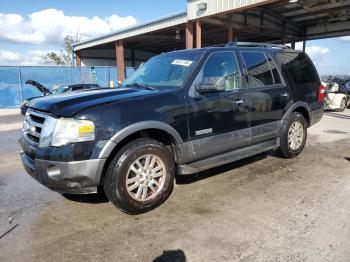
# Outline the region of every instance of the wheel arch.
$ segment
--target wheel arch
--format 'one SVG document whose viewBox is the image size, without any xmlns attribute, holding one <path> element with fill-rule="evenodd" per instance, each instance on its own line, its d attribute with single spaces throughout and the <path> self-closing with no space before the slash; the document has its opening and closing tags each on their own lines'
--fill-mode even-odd
<svg viewBox="0 0 350 262">
<path fill-rule="evenodd" d="M 289 115 L 293 112 L 297 112 L 303 115 L 303 116 L 307 122 L 307 127 L 310 127 L 311 123 L 311 111 L 309 106 L 307 103 L 299 101 L 299 102 L 294 103 L 287 111 L 284 115 L 282 121 L 285 121 Z"/>
<path fill-rule="evenodd" d="M 99 158 L 107 159 L 104 166 L 102 175 L 100 180 L 102 181 L 105 171 L 114 155 L 125 145 L 135 139 L 145 137 L 152 138 L 161 142 L 166 145 L 169 149 L 174 155 L 176 163 L 181 157 L 179 145 L 182 144 L 183 140 L 179 134 L 174 128 L 167 124 L 159 121 L 143 121 L 131 125 L 119 131 L 108 141 L 99 154 Z"/>
</svg>

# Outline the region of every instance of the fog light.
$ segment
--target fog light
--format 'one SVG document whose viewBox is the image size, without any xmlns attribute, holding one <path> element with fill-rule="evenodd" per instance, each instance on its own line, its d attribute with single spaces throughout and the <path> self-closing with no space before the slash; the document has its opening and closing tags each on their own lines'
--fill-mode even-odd
<svg viewBox="0 0 350 262">
<path fill-rule="evenodd" d="M 53 165 L 47 168 L 47 174 L 50 178 L 54 180 L 58 180 L 60 178 L 61 174 L 61 170 L 57 167 Z"/>
</svg>

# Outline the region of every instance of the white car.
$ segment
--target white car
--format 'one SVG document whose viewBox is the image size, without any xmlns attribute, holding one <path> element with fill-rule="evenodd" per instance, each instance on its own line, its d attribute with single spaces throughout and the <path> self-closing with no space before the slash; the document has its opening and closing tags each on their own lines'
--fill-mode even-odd
<svg viewBox="0 0 350 262">
<path fill-rule="evenodd" d="M 347 97 L 344 93 L 339 93 L 339 87 L 338 83 L 328 83 L 322 82 L 322 84 L 325 88 L 325 109 L 329 109 L 341 112 L 343 112 L 350 102 L 350 100 L 348 101 Z"/>
</svg>

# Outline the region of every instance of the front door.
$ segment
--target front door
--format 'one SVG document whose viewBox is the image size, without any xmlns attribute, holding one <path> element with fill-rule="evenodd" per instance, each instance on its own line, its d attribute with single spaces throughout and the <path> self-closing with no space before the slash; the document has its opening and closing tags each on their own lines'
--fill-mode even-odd
<svg viewBox="0 0 350 262">
<path fill-rule="evenodd" d="M 196 160 L 217 154 L 229 151 L 235 148 L 241 147 L 249 144 L 250 134 L 248 119 L 249 108 L 244 104 L 244 93 L 241 93 L 242 81 L 241 73 L 234 51 L 219 51 L 210 54 L 207 59 L 192 86 L 187 100 L 187 104 L 189 133 L 192 145 L 194 160 Z M 201 94 L 191 95 L 196 92 L 196 86 L 207 83 L 220 83 L 224 85 L 223 90 L 214 92 L 202 92 Z"/>
</svg>

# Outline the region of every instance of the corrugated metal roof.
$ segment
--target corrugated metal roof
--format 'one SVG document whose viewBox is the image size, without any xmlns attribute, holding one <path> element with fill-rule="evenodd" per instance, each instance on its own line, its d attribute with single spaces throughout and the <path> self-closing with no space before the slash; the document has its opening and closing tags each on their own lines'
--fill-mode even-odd
<svg viewBox="0 0 350 262">
<path fill-rule="evenodd" d="M 80 50 L 94 46 L 103 44 L 138 35 L 157 30 L 185 23 L 187 22 L 187 11 L 182 11 L 176 13 L 159 18 L 151 21 L 126 28 L 100 37 L 81 42 L 73 45 L 74 51 Z"/>
<path fill-rule="evenodd" d="M 236 10 L 253 6 L 260 4 L 264 4 L 267 3 L 276 1 L 274 0 L 189 0 L 187 6 L 187 12 L 189 20 L 193 20 L 202 17 L 210 16 L 215 14 L 222 13 L 230 11 L 231 12 Z M 207 8 L 203 10 L 198 10 L 197 4 L 206 4 Z"/>
</svg>

